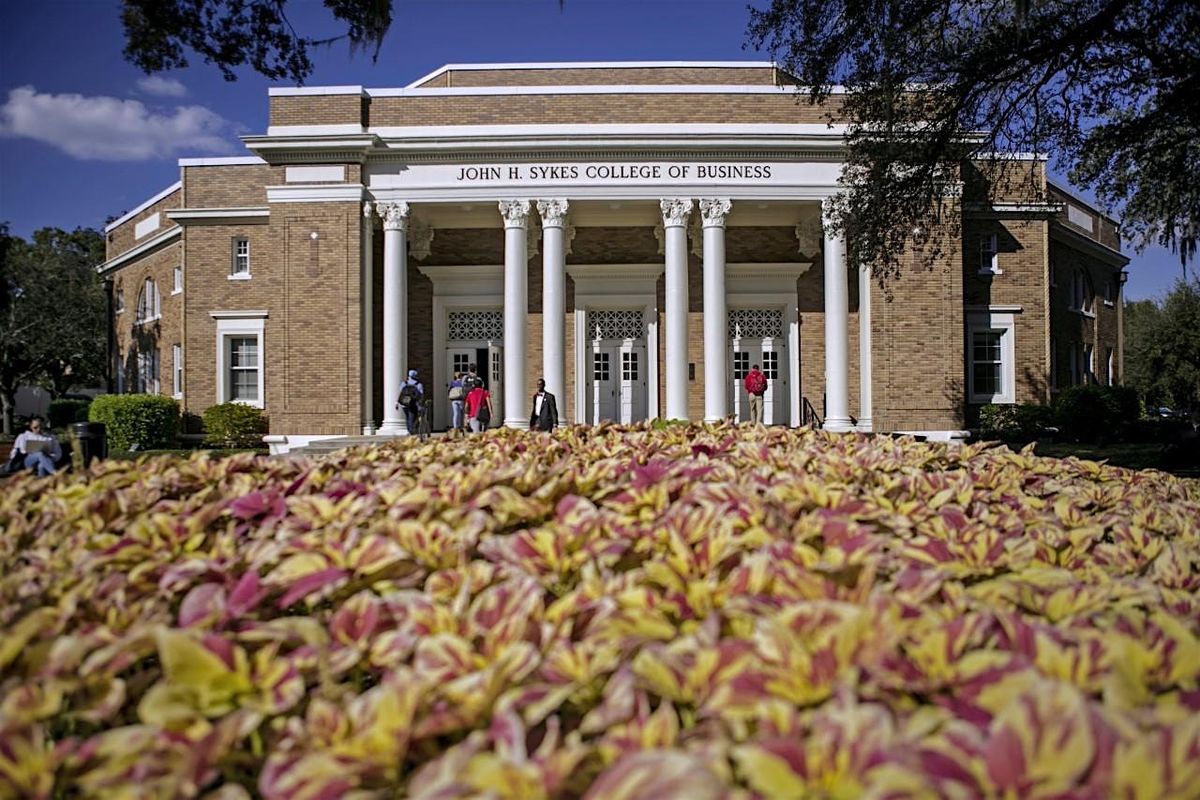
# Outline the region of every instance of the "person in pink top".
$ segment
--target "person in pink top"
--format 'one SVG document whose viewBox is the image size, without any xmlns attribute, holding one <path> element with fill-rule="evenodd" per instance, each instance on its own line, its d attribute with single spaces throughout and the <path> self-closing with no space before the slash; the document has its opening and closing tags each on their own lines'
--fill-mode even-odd
<svg viewBox="0 0 1200 800">
<path fill-rule="evenodd" d="M 467 394 L 466 401 L 467 416 L 470 429 L 474 432 L 479 432 L 487 428 L 491 420 L 493 413 L 492 400 L 488 391 L 482 384 L 478 384 Z"/>
</svg>

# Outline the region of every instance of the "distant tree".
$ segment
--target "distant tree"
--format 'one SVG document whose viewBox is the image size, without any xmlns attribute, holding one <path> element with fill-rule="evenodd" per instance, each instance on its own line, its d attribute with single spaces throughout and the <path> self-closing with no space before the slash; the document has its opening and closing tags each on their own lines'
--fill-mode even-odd
<svg viewBox="0 0 1200 800">
<path fill-rule="evenodd" d="M 750 10 L 749 44 L 766 49 L 814 102 L 828 98 L 837 84 L 845 87 L 844 103 L 833 107 L 849 124 L 846 184 L 836 206 L 843 223 L 854 224 L 853 259 L 889 274 L 897 271 L 906 245 L 936 229 L 945 186 L 964 159 L 1004 162 L 989 155 L 999 152 L 1049 153 L 1070 170 L 1071 180 L 1094 190 L 1101 203 L 1122 216 L 1124 233 L 1140 247 L 1156 241 L 1177 251 L 1184 266 L 1195 257 L 1200 225 L 1200 82 L 1200 5 L 1193 0 L 990 0 L 983 2 L 868 0 L 773 0 L 764 8 Z"/>
<path fill-rule="evenodd" d="M 126 35 L 125 58 L 148 73 L 188 66 L 187 49 L 219 68 L 227 81 L 236 80 L 235 67 L 247 66 L 271 80 L 287 79 L 302 85 L 312 72 L 311 49 L 346 39 L 354 49 L 370 48 L 375 58 L 392 21 L 392 0 L 322 0 L 335 19 L 346 25 L 346 33 L 330 37 L 311 37 L 298 34 L 286 14 L 288 0 L 123 0 L 121 13 Z"/>
<path fill-rule="evenodd" d="M 107 301 L 102 283 L 94 268 L 104 260 L 104 238 L 97 230 L 81 228 L 70 233 L 53 227 L 36 230 L 30 242 L 9 235 L 5 226 L 0 234 L 0 252 L 4 253 L 0 270 L 5 290 L 0 313 L 0 405 L 3 411 L 3 432 L 11 433 L 16 391 L 22 385 L 44 385 L 55 398 L 72 387 L 95 384 L 103 378 L 106 364 Z"/>
<path fill-rule="evenodd" d="M 1166 404 L 1178 410 L 1200 409 L 1200 321 L 1200 278 L 1189 281 L 1179 280 L 1161 305 L 1152 301 L 1139 301 L 1125 305 L 1124 314 L 1126 332 L 1125 383 L 1135 389 L 1148 408 L 1153 408 Z"/>
</svg>

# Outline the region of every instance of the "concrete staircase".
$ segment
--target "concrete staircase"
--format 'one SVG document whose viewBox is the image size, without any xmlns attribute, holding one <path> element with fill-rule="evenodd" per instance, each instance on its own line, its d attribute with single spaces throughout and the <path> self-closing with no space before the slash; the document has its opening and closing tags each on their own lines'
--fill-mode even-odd
<svg viewBox="0 0 1200 800">
<path fill-rule="evenodd" d="M 319 457 L 344 449 L 366 445 L 381 445 L 393 440 L 393 437 L 370 436 L 347 436 L 313 441 L 302 447 L 291 449 L 285 457 L 292 456 Z M 440 432 L 432 434 L 433 437 L 440 437 L 446 435 Z"/>
</svg>

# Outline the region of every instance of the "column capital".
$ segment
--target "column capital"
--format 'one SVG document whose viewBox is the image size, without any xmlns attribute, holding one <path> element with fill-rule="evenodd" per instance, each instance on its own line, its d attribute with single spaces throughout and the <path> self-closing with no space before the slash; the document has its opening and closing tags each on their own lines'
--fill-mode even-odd
<svg viewBox="0 0 1200 800">
<path fill-rule="evenodd" d="M 372 221 L 373 209 L 372 203 L 368 201 L 364 201 L 362 211 L 363 216 L 368 222 Z"/>
<path fill-rule="evenodd" d="M 683 198 L 661 199 L 660 204 L 664 227 L 682 227 L 686 225 L 693 206 L 692 200 Z"/>
<path fill-rule="evenodd" d="M 502 200 L 497 204 L 504 221 L 506 228 L 525 228 L 527 224 L 531 206 L 529 200 Z"/>
<path fill-rule="evenodd" d="M 724 227 L 728 215 L 732 206 L 731 200 L 727 198 L 708 198 L 699 200 L 702 222 L 702 227 Z"/>
<path fill-rule="evenodd" d="M 564 198 L 556 198 L 552 199 L 537 200 L 537 209 L 542 221 L 542 227 L 563 227 L 565 222 L 569 206 L 568 200 Z"/>
<path fill-rule="evenodd" d="M 382 218 L 384 230 L 401 231 L 406 229 L 410 213 L 410 205 L 406 202 L 384 202 L 375 204 L 376 213 Z"/>
</svg>

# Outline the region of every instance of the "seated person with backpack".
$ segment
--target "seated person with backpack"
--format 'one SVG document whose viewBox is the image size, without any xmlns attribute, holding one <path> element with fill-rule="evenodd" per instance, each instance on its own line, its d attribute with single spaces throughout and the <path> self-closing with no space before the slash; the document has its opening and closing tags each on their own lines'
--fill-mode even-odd
<svg viewBox="0 0 1200 800">
<path fill-rule="evenodd" d="M 422 403 L 424 396 L 423 386 L 418 379 L 418 372 L 415 368 L 408 371 L 408 378 L 401 386 L 397 403 L 397 407 L 403 410 L 406 419 L 407 429 L 410 434 L 417 435 Z"/>
<path fill-rule="evenodd" d="M 18 436 L 13 445 L 11 458 L 5 471 L 10 473 L 25 469 L 34 470 L 39 477 L 55 474 L 57 462 L 62 459 L 62 450 L 57 438 L 45 431 L 45 419 L 40 416 L 33 416 L 29 423 L 29 429 Z"/>
</svg>

